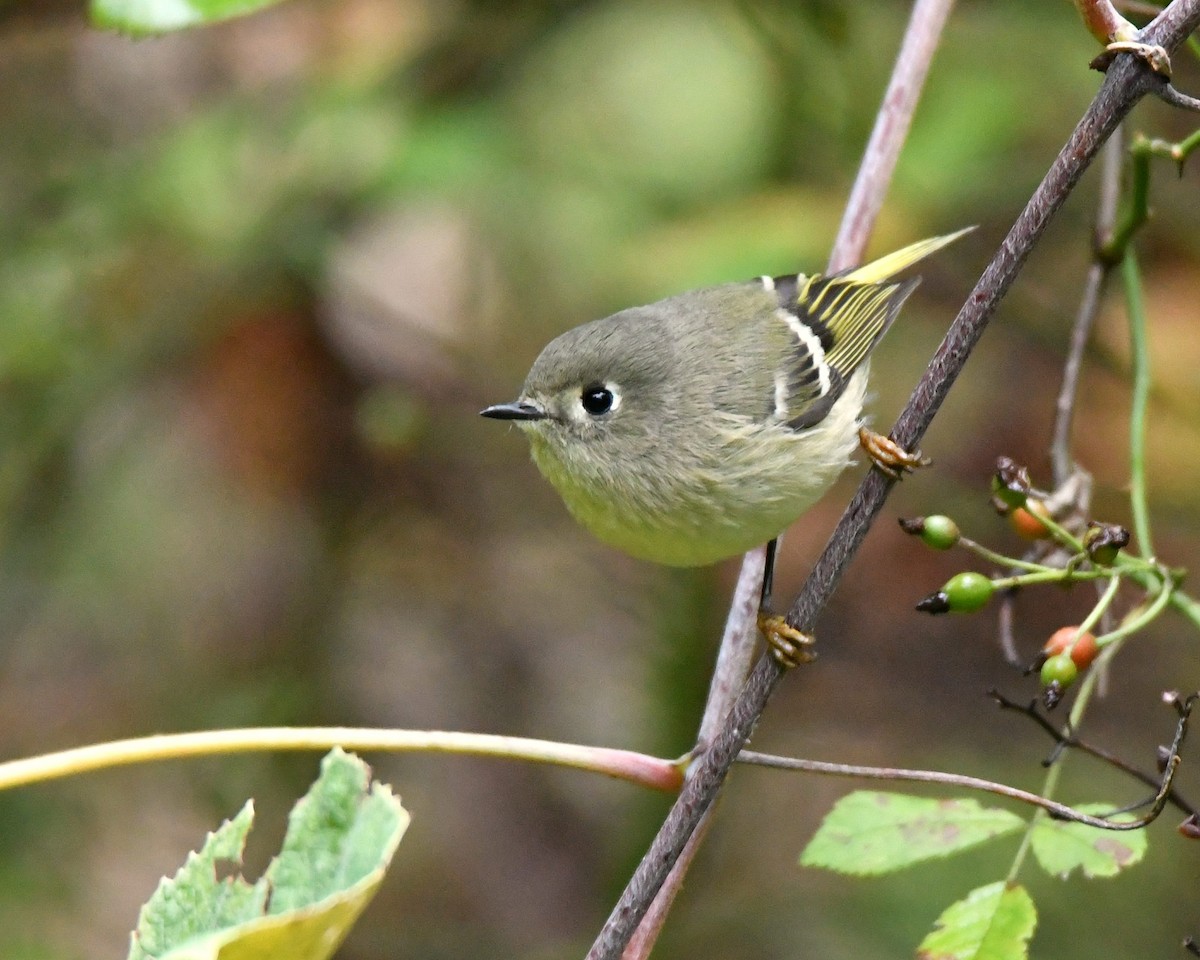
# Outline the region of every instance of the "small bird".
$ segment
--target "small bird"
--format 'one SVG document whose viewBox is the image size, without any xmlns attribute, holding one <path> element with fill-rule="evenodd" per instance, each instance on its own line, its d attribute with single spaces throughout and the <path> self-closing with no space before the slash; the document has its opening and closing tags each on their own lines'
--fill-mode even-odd
<svg viewBox="0 0 1200 960">
<path fill-rule="evenodd" d="M 639 558 L 673 566 L 703 566 L 772 541 L 827 491 L 860 446 L 892 478 L 927 462 L 860 424 L 871 354 L 920 280 L 888 282 L 894 275 L 959 238 L 967 230 L 918 242 L 861 267 L 834 274 L 769 276 L 687 292 L 578 326 L 553 339 L 535 360 L 517 401 L 486 407 L 481 416 L 515 422 L 530 439 L 533 459 L 578 521 L 605 542 Z"/>
</svg>

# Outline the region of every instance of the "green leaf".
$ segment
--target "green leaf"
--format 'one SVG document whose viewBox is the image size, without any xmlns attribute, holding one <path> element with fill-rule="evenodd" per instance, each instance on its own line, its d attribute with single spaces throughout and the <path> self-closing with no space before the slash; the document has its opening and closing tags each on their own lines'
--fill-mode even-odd
<svg viewBox="0 0 1200 960">
<path fill-rule="evenodd" d="M 1002 881 L 974 890 L 965 898 L 948 907 L 937 920 L 936 928 L 919 944 L 917 956 L 920 960 L 1024 960 L 1028 955 L 1027 946 L 1036 926 L 1037 916 L 1033 901 L 1020 885 L 1009 887 Z"/>
<path fill-rule="evenodd" d="M 1147 844 L 1146 832 L 1141 830 L 1113 832 L 1075 822 L 1041 818 L 1032 830 L 1031 847 L 1038 862 L 1047 872 L 1065 879 L 1074 869 L 1080 869 L 1086 877 L 1110 877 L 1139 862 L 1144 856 Z M 1117 805 L 1094 803 L 1077 807 L 1082 812 L 1103 817 Z M 1132 814 L 1122 814 L 1112 819 L 1127 822 L 1135 818 Z"/>
<path fill-rule="evenodd" d="M 894 871 L 928 859 L 945 856 L 1021 828 L 1026 821 L 1008 811 L 981 807 L 974 799 L 942 800 L 881 792 L 859 791 L 842 798 L 829 813 L 801 856 L 801 864 L 857 875 L 874 875 Z"/>
<path fill-rule="evenodd" d="M 376 891 L 410 818 L 387 786 L 369 782 L 369 768 L 357 758 L 335 749 L 323 760 L 319 779 L 292 811 L 282 849 L 261 879 L 252 884 L 238 876 L 219 877 L 221 861 L 240 869 L 246 837 L 254 819 L 252 803 L 210 835 L 200 852 L 192 853 L 174 878 L 163 880 L 141 912 L 137 929 L 132 936 L 128 960 L 267 960 L 284 956 L 291 960 L 324 960 L 331 956 Z"/>
<path fill-rule="evenodd" d="M 274 4 L 279 0 L 91 0 L 90 11 L 92 22 L 99 27 L 116 30 L 138 36 L 162 33 L 194 26 L 218 22 L 250 13 Z"/>
</svg>

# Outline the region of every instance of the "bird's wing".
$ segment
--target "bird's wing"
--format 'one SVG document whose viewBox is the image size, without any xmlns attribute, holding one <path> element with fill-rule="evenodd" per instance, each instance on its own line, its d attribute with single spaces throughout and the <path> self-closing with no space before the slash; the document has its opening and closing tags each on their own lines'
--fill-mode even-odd
<svg viewBox="0 0 1200 960">
<path fill-rule="evenodd" d="M 830 276 L 762 277 L 763 287 L 775 291 L 779 305 L 775 317 L 788 327 L 791 337 L 784 352 L 786 358 L 775 379 L 774 416 L 798 431 L 812 427 L 825 417 L 842 392 L 845 383 L 886 332 L 919 279 L 895 283 L 884 282 L 896 274 L 975 229 L 970 227 L 954 233 L 919 241 L 865 265 Z"/>
<path fill-rule="evenodd" d="M 804 430 L 822 421 L 841 394 L 845 383 L 893 322 L 905 300 L 920 281 L 916 279 L 890 284 L 866 283 L 837 276 L 796 276 L 774 278 L 772 282 L 779 304 L 775 319 L 789 334 L 783 360 L 775 377 L 774 416 L 794 429 Z"/>
</svg>

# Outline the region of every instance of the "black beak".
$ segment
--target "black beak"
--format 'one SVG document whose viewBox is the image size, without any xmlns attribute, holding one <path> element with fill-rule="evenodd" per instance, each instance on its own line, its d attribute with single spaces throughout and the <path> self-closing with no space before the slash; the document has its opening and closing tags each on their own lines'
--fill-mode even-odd
<svg viewBox="0 0 1200 960">
<path fill-rule="evenodd" d="M 522 421 L 534 421 L 546 419 L 549 415 L 537 405 L 527 401 L 517 401 L 509 403 L 490 406 L 480 412 L 481 416 L 494 419 Z"/>
</svg>

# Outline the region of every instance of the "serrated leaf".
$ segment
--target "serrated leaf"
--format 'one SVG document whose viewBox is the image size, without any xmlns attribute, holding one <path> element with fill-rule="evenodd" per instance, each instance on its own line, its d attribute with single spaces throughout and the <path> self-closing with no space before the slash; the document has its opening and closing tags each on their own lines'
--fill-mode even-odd
<svg viewBox="0 0 1200 960">
<path fill-rule="evenodd" d="M 274 4 L 279 0 L 91 0 L 90 15 L 95 26 L 116 30 L 136 36 L 158 34 L 203 24 L 214 23 L 244 15 Z"/>
<path fill-rule="evenodd" d="M 266 905 L 268 888 L 264 879 L 253 885 L 238 877 L 218 878 L 218 863 L 225 862 L 240 865 L 246 838 L 254 818 L 253 804 L 250 800 L 237 815 L 209 835 L 200 851 L 190 853 L 173 879 L 164 878 L 140 913 L 137 932 L 131 943 L 129 960 L 142 960 L 164 956 L 174 944 L 204 935 L 215 929 L 227 928 L 261 915 Z"/>
<path fill-rule="evenodd" d="M 918 960 L 1025 960 L 1028 956 L 1028 943 L 1036 927 L 1037 917 L 1033 901 L 1022 887 L 998 882 L 975 890 L 946 909 L 937 920 L 935 929 L 919 945 L 917 953 Z"/>
<path fill-rule="evenodd" d="M 190 855 L 176 877 L 164 880 L 141 912 L 137 929 L 132 936 L 128 960 L 267 960 L 286 956 L 290 960 L 328 960 L 374 895 L 410 819 L 388 786 L 369 782 L 370 769 L 357 758 L 335 749 L 322 761 L 320 777 L 292 811 L 282 849 L 256 884 L 237 877 L 218 877 L 218 864 L 223 861 L 240 868 L 245 840 L 253 820 L 252 803 L 210 836 L 201 850 Z"/>
<path fill-rule="evenodd" d="M 928 859 L 945 856 L 1021 828 L 1026 821 L 1006 810 L 981 807 L 974 799 L 940 800 L 885 792 L 859 791 L 842 798 L 828 813 L 817 832 L 801 855 L 800 865 L 818 867 L 856 875 L 877 875 L 897 870 Z"/>
<path fill-rule="evenodd" d="M 1086 878 L 1110 877 L 1141 861 L 1146 851 L 1147 837 L 1144 830 L 1109 831 L 1074 822 L 1041 818 L 1034 828 L 1031 839 L 1032 852 L 1040 865 L 1049 873 L 1065 879 L 1076 869 L 1080 869 Z M 1077 807 L 1082 812 L 1103 817 L 1117 806 L 1094 803 Z M 1112 819 L 1127 822 L 1135 818 L 1132 814 L 1122 814 Z"/>
</svg>

